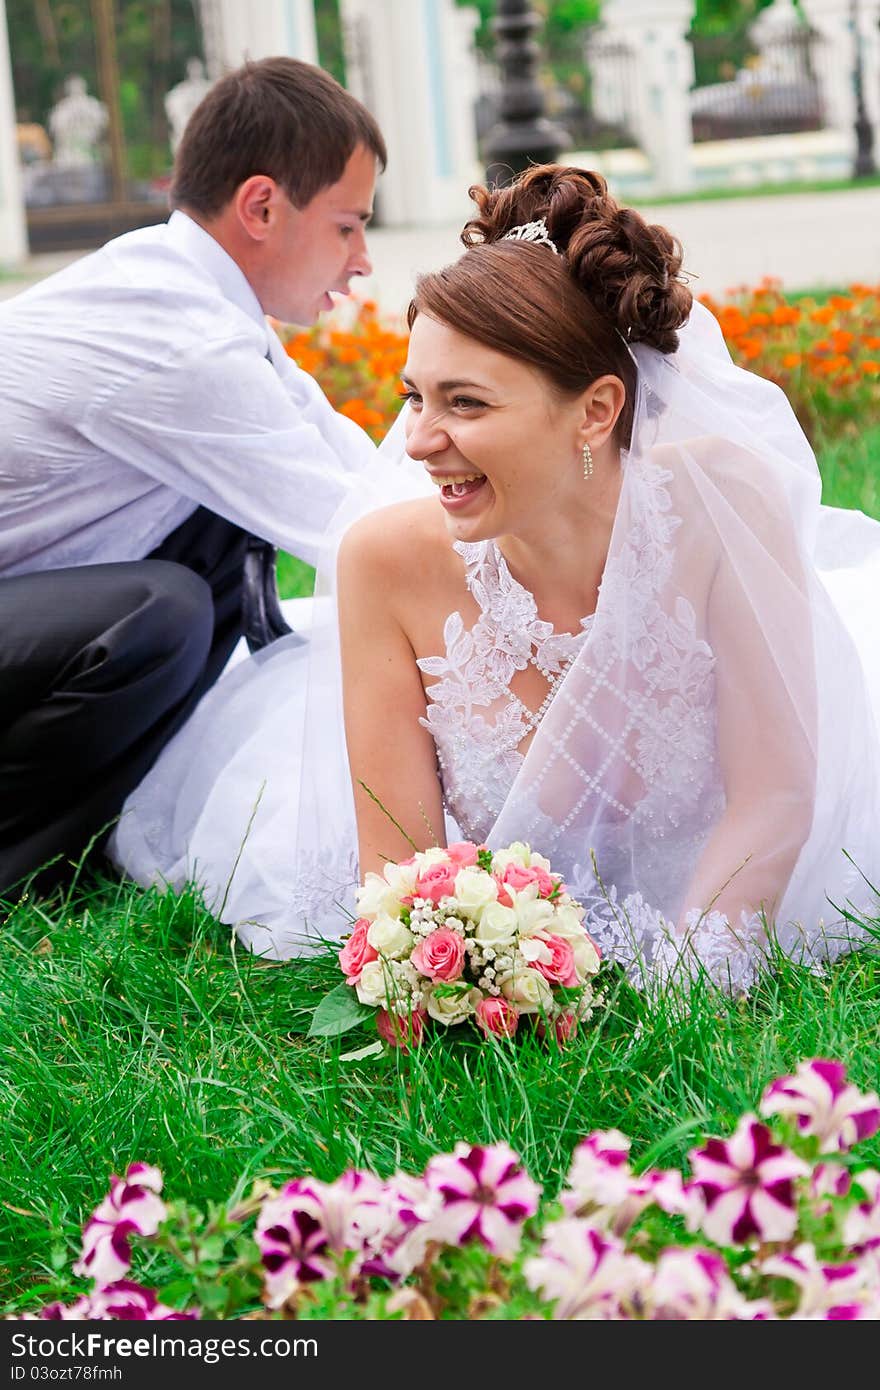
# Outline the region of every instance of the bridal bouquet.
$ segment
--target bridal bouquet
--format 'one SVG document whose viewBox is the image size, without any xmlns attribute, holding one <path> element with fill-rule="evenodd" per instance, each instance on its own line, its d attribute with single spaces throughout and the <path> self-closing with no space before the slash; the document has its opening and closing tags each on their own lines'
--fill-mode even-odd
<svg viewBox="0 0 880 1390">
<path fill-rule="evenodd" d="M 448 1027 L 470 1022 L 487 1035 L 512 1036 L 525 1018 L 542 1034 L 550 1030 L 564 1043 L 592 1013 L 596 998 L 592 983 L 600 967 L 600 952 L 583 926 L 584 909 L 573 900 L 547 860 L 522 842 L 494 851 L 466 841 L 417 853 L 406 862 L 385 864 L 383 874 L 368 873 L 357 894 L 358 917 L 338 961 L 361 1006 L 377 1009 L 377 1028 L 384 1041 L 401 1048 L 419 1043 L 427 1018 Z"/>
</svg>

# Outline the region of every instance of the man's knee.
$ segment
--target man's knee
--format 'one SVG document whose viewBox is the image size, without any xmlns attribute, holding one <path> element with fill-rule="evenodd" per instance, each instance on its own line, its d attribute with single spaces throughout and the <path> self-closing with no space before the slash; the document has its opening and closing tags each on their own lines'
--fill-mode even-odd
<svg viewBox="0 0 880 1390">
<path fill-rule="evenodd" d="M 183 565 L 160 560 L 144 560 L 125 567 L 128 572 L 125 581 L 130 588 L 132 597 L 131 611 L 145 660 L 159 660 L 166 664 L 181 664 L 192 671 L 193 681 L 201 671 L 210 651 L 214 628 L 214 608 L 211 588 L 204 579 Z"/>
</svg>

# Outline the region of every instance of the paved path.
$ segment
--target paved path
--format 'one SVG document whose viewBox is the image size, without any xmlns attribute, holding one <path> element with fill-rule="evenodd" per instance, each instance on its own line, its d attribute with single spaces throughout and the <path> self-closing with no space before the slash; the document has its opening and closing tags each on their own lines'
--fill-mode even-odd
<svg viewBox="0 0 880 1390">
<path fill-rule="evenodd" d="M 682 242 L 694 292 L 721 294 L 733 285 L 753 284 L 766 275 L 778 277 L 792 290 L 859 282 L 880 284 L 880 187 L 835 192 L 752 197 L 642 207 L 647 220 L 663 222 Z M 445 265 L 460 253 L 459 225 L 429 228 L 375 228 L 369 238 L 375 273 L 359 284 L 358 294 L 373 296 L 389 315 L 404 311 L 416 273 Z M 7 297 L 73 259 L 81 252 L 33 257 L 23 268 L 21 276 L 0 281 L 0 297 Z M 465 199 L 462 210 L 462 222 L 469 209 Z"/>
</svg>

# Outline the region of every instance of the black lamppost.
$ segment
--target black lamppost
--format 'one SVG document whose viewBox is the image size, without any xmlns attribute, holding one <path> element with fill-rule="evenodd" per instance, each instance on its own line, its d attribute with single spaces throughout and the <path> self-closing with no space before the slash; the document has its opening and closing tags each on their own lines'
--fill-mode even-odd
<svg viewBox="0 0 880 1390">
<path fill-rule="evenodd" d="M 874 176 L 877 172 L 873 154 L 873 129 L 867 114 L 864 96 L 864 80 L 859 8 L 859 0 L 851 0 L 850 11 L 854 50 L 853 84 L 854 88 L 856 108 L 855 132 L 856 136 L 856 153 L 852 174 L 854 179 Z"/>
<path fill-rule="evenodd" d="M 501 76 L 500 119 L 487 135 L 485 148 L 487 161 L 486 180 L 489 185 L 505 185 L 517 173 L 534 163 L 554 162 L 560 150 L 569 145 L 570 139 L 567 132 L 544 116 L 544 97 L 536 76 L 540 50 L 532 34 L 542 23 L 527 0 L 498 0 L 496 16 L 492 23 L 497 43 L 497 55 Z"/>
</svg>

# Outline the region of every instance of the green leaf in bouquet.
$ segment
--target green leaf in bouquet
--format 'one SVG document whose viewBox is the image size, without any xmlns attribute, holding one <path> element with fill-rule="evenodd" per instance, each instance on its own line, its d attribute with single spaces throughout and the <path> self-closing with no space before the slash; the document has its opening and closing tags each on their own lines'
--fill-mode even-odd
<svg viewBox="0 0 880 1390">
<path fill-rule="evenodd" d="M 581 985 L 574 987 L 558 985 L 553 988 L 554 998 L 563 1003 L 576 1002 L 583 996 L 584 992 L 585 986 Z"/>
<path fill-rule="evenodd" d="M 373 1015 L 375 1011 L 372 1007 L 361 1003 L 351 987 L 345 983 L 341 983 L 329 992 L 321 1001 L 315 1009 L 307 1037 L 335 1037 L 357 1026 Z"/>
</svg>

